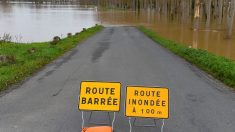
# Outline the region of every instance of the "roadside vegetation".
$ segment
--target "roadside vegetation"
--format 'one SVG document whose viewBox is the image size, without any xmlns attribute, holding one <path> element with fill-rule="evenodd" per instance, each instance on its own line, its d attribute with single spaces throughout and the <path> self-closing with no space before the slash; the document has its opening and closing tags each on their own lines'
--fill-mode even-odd
<svg viewBox="0 0 235 132">
<path fill-rule="evenodd" d="M 73 35 L 70 33 L 68 33 L 66 38 L 60 39 L 60 37 L 56 36 L 55 36 L 51 42 L 35 43 L 26 44 L 20 43 L 15 43 L 7 41 L 4 40 L 0 41 L 0 91 L 5 90 L 10 86 L 10 85 L 15 84 L 21 81 L 36 71 L 52 61 L 62 55 L 66 52 L 73 48 L 80 42 L 91 36 L 95 33 L 101 30 L 103 27 L 99 25 L 86 29 L 82 29 L 84 30 L 80 32 Z"/>
<path fill-rule="evenodd" d="M 162 46 L 168 49 L 174 53 L 185 59 L 196 66 L 210 74 L 227 85 L 233 88 L 235 88 L 235 62 L 231 60 L 227 59 L 223 57 L 217 56 L 204 50 L 198 49 L 189 48 L 181 44 L 165 38 L 160 36 L 155 32 L 142 26 L 138 28 L 141 31 L 149 37 L 154 41 L 159 43 Z"/>
</svg>

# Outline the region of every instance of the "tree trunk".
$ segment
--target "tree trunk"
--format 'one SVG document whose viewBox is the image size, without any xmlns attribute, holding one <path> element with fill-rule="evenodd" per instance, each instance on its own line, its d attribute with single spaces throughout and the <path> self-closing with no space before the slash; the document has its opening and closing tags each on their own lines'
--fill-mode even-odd
<svg viewBox="0 0 235 132">
<path fill-rule="evenodd" d="M 213 0 L 206 0 L 206 4 L 205 2 L 206 6 L 206 28 L 209 28 L 210 24 L 211 14 L 211 1 Z"/>
<path fill-rule="evenodd" d="M 195 7 L 194 12 L 194 30 L 198 30 L 199 26 L 200 10 L 200 0 L 195 0 L 195 4 L 194 9 Z"/>
<path fill-rule="evenodd" d="M 232 36 L 233 25 L 235 10 L 235 1 L 233 0 L 231 0 L 231 3 L 230 1 L 228 6 L 227 13 L 227 19 L 226 32 L 226 36 L 224 37 L 228 38 L 231 38 Z"/>
<path fill-rule="evenodd" d="M 218 19 L 220 25 L 222 23 L 223 11 L 223 3 L 224 1 L 223 0 L 219 0 L 218 5 L 219 10 L 218 8 L 219 11 L 218 12 L 219 17 L 218 15 L 219 18 Z"/>
</svg>

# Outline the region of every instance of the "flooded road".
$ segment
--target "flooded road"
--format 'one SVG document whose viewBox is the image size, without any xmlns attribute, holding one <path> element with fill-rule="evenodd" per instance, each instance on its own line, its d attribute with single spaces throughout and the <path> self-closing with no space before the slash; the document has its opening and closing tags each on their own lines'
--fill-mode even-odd
<svg viewBox="0 0 235 132">
<path fill-rule="evenodd" d="M 224 34 L 225 28 L 217 23 L 211 23 L 210 27 L 209 29 L 205 28 L 205 22 L 201 21 L 199 30 L 195 31 L 193 29 L 193 23 L 191 19 L 182 21 L 180 18 L 175 20 L 170 20 L 165 16 L 153 12 L 143 11 L 139 14 L 133 11 L 108 11 L 110 12 L 104 11 L 106 12 L 99 12 L 99 18 L 102 24 L 115 25 L 144 25 L 150 28 L 155 31 L 160 35 L 164 37 L 186 45 L 186 46 L 198 49 L 203 49 L 218 55 L 235 60 L 235 31 L 231 39 L 225 39 Z"/>
<path fill-rule="evenodd" d="M 187 19 L 178 18 L 174 19 L 170 19 L 153 11 L 148 10 L 137 13 L 134 11 L 110 10 L 105 11 L 96 9 L 98 8 L 81 6 L 75 4 L 61 5 L 56 5 L 44 4 L 38 5 L 27 2 L 10 2 L 8 3 L 0 3 L 0 35 L 1 37 L 4 33 L 11 34 L 14 41 L 25 42 L 36 42 L 49 41 L 56 35 L 63 37 L 69 32 L 74 33 L 82 30 L 82 28 L 92 26 L 98 23 L 106 25 L 128 25 L 133 26 L 144 25 L 155 31 L 162 36 L 181 43 L 193 48 L 203 49 L 218 55 L 235 60 L 235 35 L 234 31 L 231 39 L 225 39 L 224 34 L 225 28 L 212 20 L 209 28 L 205 28 L 205 21 L 201 20 L 199 30 L 193 31 L 193 23 L 191 18 Z"/>
</svg>

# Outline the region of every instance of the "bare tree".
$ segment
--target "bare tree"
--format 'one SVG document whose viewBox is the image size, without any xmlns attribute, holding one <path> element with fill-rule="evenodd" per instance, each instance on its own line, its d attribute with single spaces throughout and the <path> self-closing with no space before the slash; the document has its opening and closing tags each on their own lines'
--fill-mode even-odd
<svg viewBox="0 0 235 132">
<path fill-rule="evenodd" d="M 197 30 L 199 28 L 199 24 L 200 12 L 200 0 L 195 0 L 195 4 L 194 9 L 195 7 L 194 12 L 194 30 Z"/>
<path fill-rule="evenodd" d="M 210 24 L 211 14 L 211 4 L 212 0 L 205 0 L 206 14 L 206 28 L 209 28 Z"/>
<path fill-rule="evenodd" d="M 218 19 L 220 25 L 222 22 L 223 10 L 223 6 L 224 0 L 219 0 L 218 5 L 218 14 L 219 18 Z"/>
<path fill-rule="evenodd" d="M 225 37 L 227 38 L 231 38 L 232 36 L 233 23 L 234 19 L 235 9 L 235 1 L 233 0 L 232 0 L 228 2 L 227 15 L 226 30 L 226 31 Z"/>
</svg>

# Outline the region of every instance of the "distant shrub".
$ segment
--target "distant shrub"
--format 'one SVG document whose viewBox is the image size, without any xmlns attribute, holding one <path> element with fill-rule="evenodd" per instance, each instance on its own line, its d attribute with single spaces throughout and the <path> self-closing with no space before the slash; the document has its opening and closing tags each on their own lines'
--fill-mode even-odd
<svg viewBox="0 0 235 132">
<path fill-rule="evenodd" d="M 15 56 L 9 55 L 0 55 L 0 63 L 12 63 L 16 62 L 16 60 Z"/>
<path fill-rule="evenodd" d="M 0 55 L 0 63 L 2 63 L 6 62 L 7 58 L 5 55 Z"/>
<path fill-rule="evenodd" d="M 7 56 L 8 63 L 15 63 L 16 61 L 16 57 L 11 55 L 12 56 Z"/>
<path fill-rule="evenodd" d="M 12 41 L 12 36 L 8 33 L 4 33 L 2 37 L 0 35 L 0 42 L 8 42 Z"/>
<path fill-rule="evenodd" d="M 60 41 L 62 39 L 58 36 L 55 36 L 53 39 L 53 41 Z"/>
<path fill-rule="evenodd" d="M 84 28 L 83 28 L 82 32 L 86 31 L 88 29 Z"/>
<path fill-rule="evenodd" d="M 68 37 L 72 37 L 72 33 L 68 33 L 67 36 Z"/>
<path fill-rule="evenodd" d="M 76 32 L 75 34 L 76 36 L 79 35 L 79 32 Z"/>
<path fill-rule="evenodd" d="M 36 52 L 38 50 L 34 47 L 27 50 L 27 52 L 31 54 Z"/>
<path fill-rule="evenodd" d="M 50 42 L 51 45 L 55 45 L 62 39 L 58 36 L 56 36 L 54 37 L 52 42 Z"/>
</svg>

